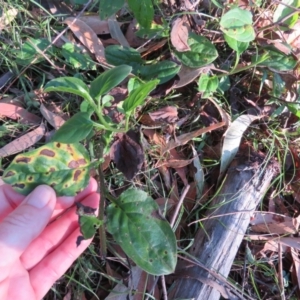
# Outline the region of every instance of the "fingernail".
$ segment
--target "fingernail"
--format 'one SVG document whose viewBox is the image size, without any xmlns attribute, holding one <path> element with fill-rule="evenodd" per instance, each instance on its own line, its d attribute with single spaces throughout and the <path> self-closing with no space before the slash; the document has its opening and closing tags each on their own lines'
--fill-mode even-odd
<svg viewBox="0 0 300 300">
<path fill-rule="evenodd" d="M 55 196 L 53 189 L 51 187 L 44 185 L 40 185 L 42 186 L 38 186 L 27 198 L 26 203 L 40 209 L 46 206 L 53 196 Z"/>
</svg>

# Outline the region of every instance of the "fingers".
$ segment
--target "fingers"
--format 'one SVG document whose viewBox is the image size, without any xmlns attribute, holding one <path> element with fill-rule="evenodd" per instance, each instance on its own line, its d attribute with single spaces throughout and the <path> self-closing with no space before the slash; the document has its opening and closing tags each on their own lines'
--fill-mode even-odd
<svg viewBox="0 0 300 300">
<path fill-rule="evenodd" d="M 78 228 L 55 250 L 51 253 L 37 265 L 33 269 L 29 271 L 30 280 L 33 288 L 35 291 L 37 299 L 41 299 L 48 291 L 56 280 L 58 280 L 67 270 L 72 264 L 88 246 L 91 243 L 92 239 L 82 241 L 80 246 L 76 247 L 76 240 L 80 233 Z"/>
<path fill-rule="evenodd" d="M 21 256 L 21 260 L 25 268 L 29 270 L 33 267 L 44 258 L 47 254 L 51 252 L 67 238 L 75 229 L 79 227 L 78 222 L 78 216 L 76 213 L 76 208 L 74 207 L 62 215 L 59 219 L 48 225 L 46 229 L 41 233 L 39 237 L 35 239 Z M 85 205 L 95 208 L 99 207 L 99 194 L 93 193 L 86 197 L 82 202 Z M 76 248 L 76 244 L 74 241 L 73 247 Z"/>
<path fill-rule="evenodd" d="M 3 184 L 5 185 L 0 186 L 0 221 L 14 210 L 25 198 L 25 196 L 20 194 L 13 190 L 11 186 L 7 184 Z M 88 195 L 96 191 L 97 191 L 97 183 L 95 179 L 91 178 L 87 187 L 80 193 L 76 196 L 74 201 L 74 197 L 58 197 L 53 217 L 55 217 L 63 212 L 67 208 L 73 205 L 75 201 L 80 201 Z"/>
<path fill-rule="evenodd" d="M 54 190 L 50 187 L 45 185 L 41 185 L 34 190 L 31 194 L 29 194 L 21 204 L 0 223 L 0 271 L 1 269 L 0 277 L 0 281 L 6 278 L 11 267 L 29 245 L 44 229 L 49 221 L 54 209 L 56 202 L 56 198 Z"/>
</svg>

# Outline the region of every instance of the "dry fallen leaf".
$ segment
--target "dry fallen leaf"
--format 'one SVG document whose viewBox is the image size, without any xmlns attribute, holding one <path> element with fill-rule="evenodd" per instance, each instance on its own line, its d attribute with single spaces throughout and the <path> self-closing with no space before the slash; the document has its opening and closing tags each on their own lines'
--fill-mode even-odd
<svg viewBox="0 0 300 300">
<path fill-rule="evenodd" d="M 97 14 L 91 14 L 87 15 L 84 15 L 77 18 L 87 25 L 94 31 L 96 35 L 107 34 L 109 34 L 110 33 L 107 20 L 104 21 L 100 20 L 99 15 Z"/>
<path fill-rule="evenodd" d="M 297 232 L 299 227 L 299 223 L 297 219 L 295 218 L 290 217 L 276 214 L 264 213 L 257 213 L 250 223 L 251 225 L 251 230 L 255 232 L 264 233 L 279 234 L 277 235 L 286 234 L 294 234 Z"/>
<path fill-rule="evenodd" d="M 112 160 L 116 163 L 116 167 L 121 171 L 128 180 L 131 180 L 136 175 L 138 171 L 140 171 L 144 162 L 144 154 L 143 149 L 140 143 L 140 138 L 139 132 L 131 130 L 124 134 L 117 134 L 117 139 L 111 147 L 110 152 L 110 156 Z"/>
<path fill-rule="evenodd" d="M 25 109 L 19 106 L 12 104 L 4 103 L 0 103 L 0 118 L 3 117 L 7 117 L 14 120 L 18 120 L 19 123 L 26 124 L 38 124 L 41 122 L 41 118 L 29 112 Z"/>
<path fill-rule="evenodd" d="M 164 153 L 176 147 L 184 145 L 194 138 L 200 135 L 217 129 L 224 126 L 225 124 L 225 122 L 219 122 L 219 123 L 203 128 L 187 133 L 181 135 L 176 137 L 177 138 L 172 140 L 163 147 L 162 153 Z"/>
<path fill-rule="evenodd" d="M 186 18 L 182 17 L 183 18 L 177 18 L 173 23 L 170 36 L 171 38 L 171 42 L 174 47 L 177 51 L 182 52 L 188 51 L 190 50 L 190 46 L 188 44 L 189 27 L 185 21 Z"/>
<path fill-rule="evenodd" d="M 110 19 L 108 21 L 109 30 L 112 38 L 118 41 L 120 44 L 121 45 L 125 47 L 130 47 L 130 46 L 123 33 L 120 28 L 120 23 L 114 20 Z"/>
<path fill-rule="evenodd" d="M 41 123 L 41 125 L 37 128 L 32 131 L 27 133 L 11 142 L 6 145 L 0 149 L 0 158 L 8 156 L 14 154 L 18 153 L 30 147 L 36 143 L 44 136 L 45 132 L 45 127 L 43 123 Z"/>
<path fill-rule="evenodd" d="M 51 125 L 56 129 L 57 129 L 62 126 L 65 121 L 63 118 L 47 109 L 43 104 L 41 104 L 40 109 L 41 112 L 44 117 L 48 122 Z"/>
<path fill-rule="evenodd" d="M 75 35 L 81 42 L 91 53 L 95 54 L 96 59 L 101 63 L 105 63 L 106 62 L 105 57 L 104 47 L 101 41 L 97 36 L 96 34 L 87 24 L 80 20 L 72 17 L 70 17 L 64 20 L 64 21 L 69 27 Z"/>
</svg>

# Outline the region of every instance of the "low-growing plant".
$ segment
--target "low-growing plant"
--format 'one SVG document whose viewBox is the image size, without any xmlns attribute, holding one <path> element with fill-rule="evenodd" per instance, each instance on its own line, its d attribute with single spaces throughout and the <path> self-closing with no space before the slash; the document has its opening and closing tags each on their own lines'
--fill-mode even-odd
<svg viewBox="0 0 300 300">
<path fill-rule="evenodd" d="M 102 163 L 102 156 L 95 161 L 91 162 L 87 151 L 80 142 L 96 133 L 101 133 L 103 147 L 107 149 L 115 133 L 126 132 L 129 127 L 130 117 L 138 106 L 142 104 L 148 95 L 158 84 L 158 80 L 153 80 L 145 83 L 141 82 L 131 91 L 120 107 L 125 116 L 124 123 L 116 124 L 108 117 L 103 115 L 103 108 L 110 103 L 111 97 L 107 95 L 109 91 L 123 81 L 130 73 L 132 68 L 126 65 L 122 65 L 106 71 L 92 81 L 89 88 L 81 79 L 70 77 L 63 77 L 52 80 L 45 87 L 45 92 L 66 92 L 78 95 L 84 99 L 81 105 L 81 111 L 77 113 L 67 121 L 63 125 L 54 135 L 50 143 L 27 153 L 18 155 L 4 172 L 3 180 L 11 185 L 17 191 L 26 195 L 32 191 L 35 187 L 41 184 L 47 184 L 53 187 L 59 196 L 74 196 L 88 184 L 90 169 Z M 78 237 L 76 244 L 80 244 L 81 240 L 91 238 L 98 228 L 104 230 L 104 225 L 126 253 L 136 264 L 149 273 L 157 275 L 173 273 L 177 262 L 176 248 L 176 239 L 171 227 L 167 220 L 160 214 L 158 204 L 144 191 L 132 188 L 122 193 L 117 199 L 109 197 L 112 203 L 106 208 L 107 220 L 103 220 L 104 199 L 101 199 L 100 215 L 95 216 L 96 209 L 78 204 L 77 210 L 82 236 Z M 92 119 L 96 115 L 96 122 Z M 105 189 L 103 184 L 100 189 Z"/>
</svg>

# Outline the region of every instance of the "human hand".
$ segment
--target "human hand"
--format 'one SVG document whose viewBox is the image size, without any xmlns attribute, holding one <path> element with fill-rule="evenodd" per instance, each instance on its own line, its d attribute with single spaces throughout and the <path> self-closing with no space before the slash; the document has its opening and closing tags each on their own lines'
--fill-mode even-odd
<svg viewBox="0 0 300 300">
<path fill-rule="evenodd" d="M 60 278 L 83 251 L 88 247 L 92 239 L 82 241 L 80 245 L 76 247 L 76 240 L 80 233 L 75 206 L 65 212 L 63 211 L 72 205 L 75 201 L 79 201 L 86 205 L 96 208 L 99 206 L 99 196 L 96 192 L 98 183 L 92 178 L 88 187 L 75 197 L 62 197 L 56 198 L 55 192 L 51 187 L 44 185 L 37 187 L 31 194 L 26 197 L 17 193 L 8 185 L 0 185 L 0 300 L 7 300 L 15 299 L 22 300 L 39 300 L 46 294 L 56 280 Z M 60 218 L 54 219 L 63 212 Z"/>
</svg>

